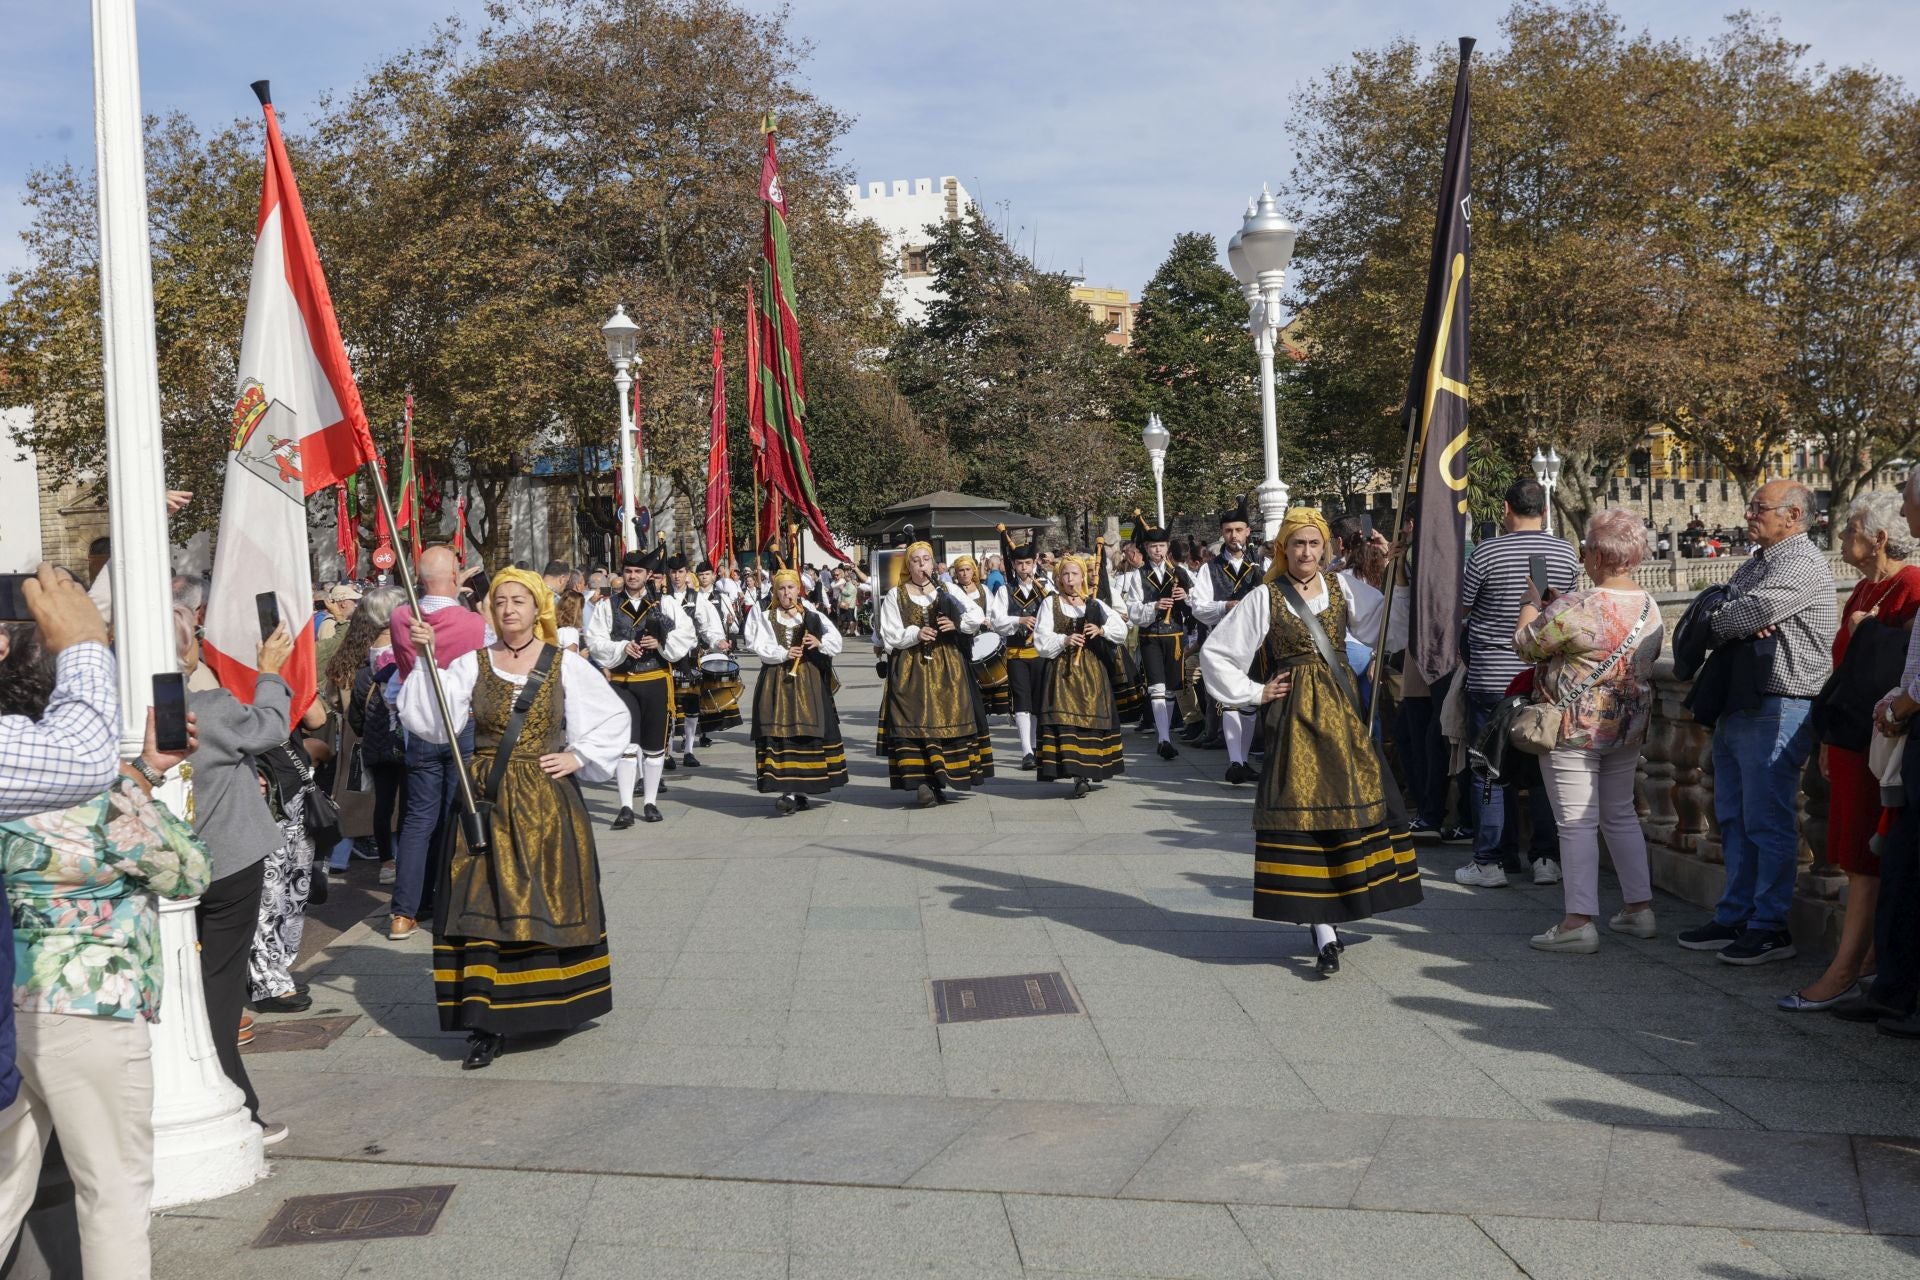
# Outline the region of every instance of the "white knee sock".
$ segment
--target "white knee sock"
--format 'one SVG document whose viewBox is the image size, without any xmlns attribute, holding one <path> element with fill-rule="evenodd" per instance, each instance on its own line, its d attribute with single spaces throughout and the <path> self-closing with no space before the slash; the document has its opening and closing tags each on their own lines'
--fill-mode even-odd
<svg viewBox="0 0 1920 1280">
<path fill-rule="evenodd" d="M 1222 723 L 1227 753 L 1231 764 L 1247 764 L 1246 728 L 1247 724 L 1246 719 L 1236 711 L 1230 709 L 1222 712 Z"/>
<path fill-rule="evenodd" d="M 1316 953 L 1330 943 L 1337 942 L 1337 932 L 1333 926 L 1322 924 L 1312 924 L 1313 943 Z"/>
<path fill-rule="evenodd" d="M 656 803 L 659 788 L 664 769 L 665 755 L 647 754 L 642 761 L 643 803 L 651 806 Z"/>
<path fill-rule="evenodd" d="M 636 754 L 630 752 L 621 756 L 616 765 L 616 781 L 621 799 L 621 807 L 632 809 L 635 788 L 639 770 L 639 762 Z"/>
<path fill-rule="evenodd" d="M 1034 715 L 1029 712 L 1015 712 L 1013 717 L 1022 755 L 1034 754 L 1035 748 Z"/>
<path fill-rule="evenodd" d="M 1148 687 L 1158 740 L 1165 743 L 1170 740 L 1172 712 L 1172 703 L 1168 696 L 1166 684 L 1155 684 Z"/>
<path fill-rule="evenodd" d="M 686 715 L 685 720 L 685 754 L 692 754 L 698 735 L 699 716 L 695 715 Z"/>
</svg>

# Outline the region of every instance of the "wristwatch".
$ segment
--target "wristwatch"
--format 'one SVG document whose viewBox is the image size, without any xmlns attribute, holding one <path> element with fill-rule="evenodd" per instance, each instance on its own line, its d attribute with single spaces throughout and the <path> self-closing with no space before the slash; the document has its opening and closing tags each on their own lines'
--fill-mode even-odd
<svg viewBox="0 0 1920 1280">
<path fill-rule="evenodd" d="M 164 781 L 164 774 L 155 770 L 141 757 L 135 757 L 125 762 L 132 768 L 151 786 L 161 786 Z"/>
</svg>

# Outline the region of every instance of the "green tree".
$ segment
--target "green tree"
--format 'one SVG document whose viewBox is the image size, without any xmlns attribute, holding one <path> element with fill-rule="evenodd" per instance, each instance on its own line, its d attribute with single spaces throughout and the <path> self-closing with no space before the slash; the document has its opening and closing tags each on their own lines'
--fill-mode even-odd
<svg viewBox="0 0 1920 1280">
<path fill-rule="evenodd" d="M 1169 253 L 1143 290 L 1125 363 L 1130 377 L 1118 418 L 1129 426 L 1144 425 L 1148 415 L 1157 413 L 1173 435 L 1166 466 L 1167 510 L 1202 517 L 1246 494 L 1264 470 L 1257 363 L 1246 329 L 1247 305 L 1235 279 L 1218 261 L 1219 249 L 1211 235 L 1191 232 L 1177 235 Z"/>
<path fill-rule="evenodd" d="M 1061 515 L 1078 537 L 1093 516 L 1121 509 L 1138 489 L 1138 446 L 1130 450 L 1114 420 L 1123 387 L 1122 357 L 1072 293 L 1067 277 L 1039 270 L 978 213 L 970 209 L 960 220 L 934 227 L 928 262 L 937 291 L 923 322 L 909 325 L 889 352 L 888 363 L 901 393 L 923 423 L 944 432 L 967 487 L 1008 500 L 1015 508 L 1041 515 Z"/>
</svg>

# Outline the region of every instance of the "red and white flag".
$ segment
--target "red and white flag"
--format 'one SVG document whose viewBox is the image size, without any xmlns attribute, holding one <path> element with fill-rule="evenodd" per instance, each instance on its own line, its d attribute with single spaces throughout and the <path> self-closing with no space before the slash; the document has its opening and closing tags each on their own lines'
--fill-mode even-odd
<svg viewBox="0 0 1920 1280">
<path fill-rule="evenodd" d="M 266 116 L 267 148 L 250 291 L 241 348 L 222 511 L 204 629 L 203 656 L 221 684 L 243 701 L 252 701 L 261 631 L 255 597 L 271 591 L 296 644 L 282 674 L 293 691 L 293 714 L 297 720 L 315 695 L 315 642 L 306 496 L 341 483 L 374 457 L 373 443 L 265 81 L 252 85 Z"/>
</svg>

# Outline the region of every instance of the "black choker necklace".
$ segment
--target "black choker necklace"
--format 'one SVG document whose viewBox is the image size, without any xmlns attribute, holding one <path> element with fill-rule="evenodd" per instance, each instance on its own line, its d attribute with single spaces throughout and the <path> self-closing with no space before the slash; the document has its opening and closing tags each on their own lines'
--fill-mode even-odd
<svg viewBox="0 0 1920 1280">
<path fill-rule="evenodd" d="M 517 647 L 510 644 L 501 637 L 500 641 L 501 647 L 507 651 L 510 655 L 516 658 L 539 639 L 538 635 L 531 636 L 524 644 Z"/>
<path fill-rule="evenodd" d="M 1307 578 L 1303 579 L 1295 575 L 1289 570 L 1288 575 L 1295 583 L 1297 586 L 1304 587 L 1310 584 L 1313 580 L 1319 576 L 1317 572 L 1310 574 Z"/>
</svg>

